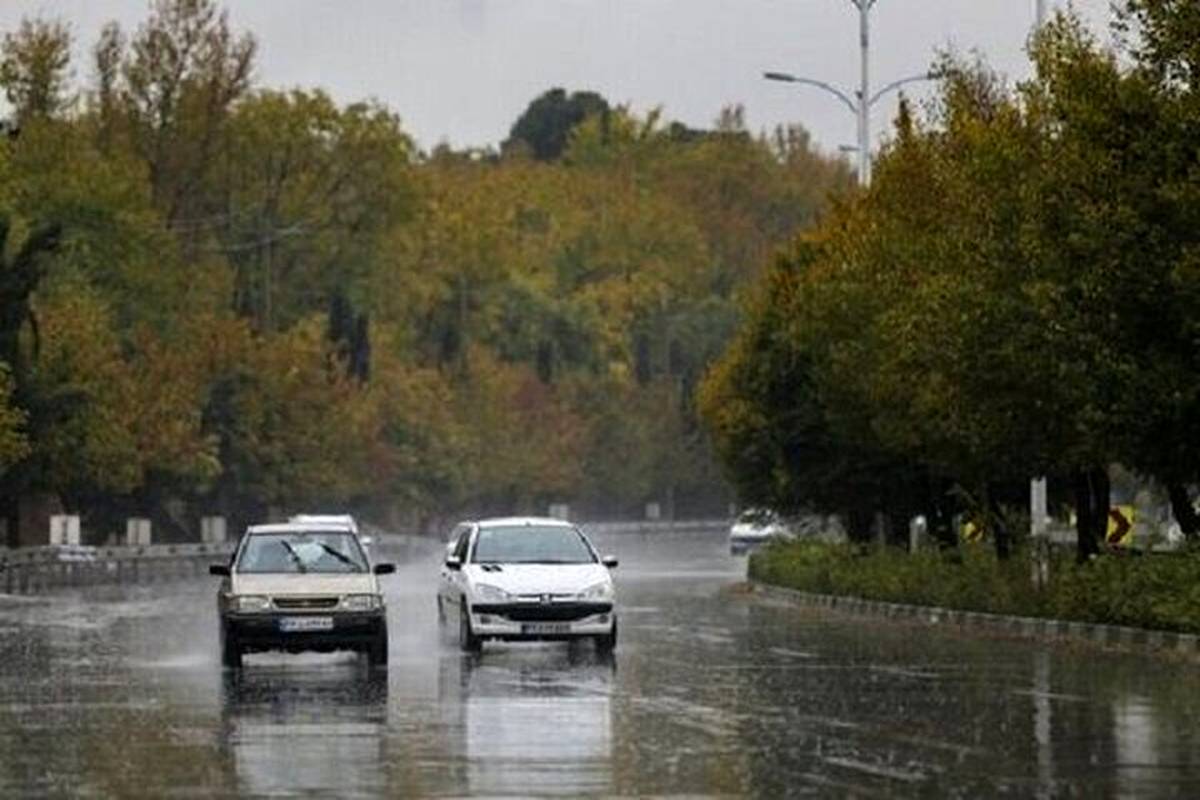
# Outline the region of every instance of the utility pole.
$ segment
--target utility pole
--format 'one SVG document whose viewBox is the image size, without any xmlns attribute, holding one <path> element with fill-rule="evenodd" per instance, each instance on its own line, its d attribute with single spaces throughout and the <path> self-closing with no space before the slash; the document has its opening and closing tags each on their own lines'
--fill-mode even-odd
<svg viewBox="0 0 1200 800">
<path fill-rule="evenodd" d="M 938 75 L 929 72 L 900 79 L 887 84 L 872 95 L 870 80 L 870 13 L 878 0 L 848 0 L 859 10 L 860 22 L 860 85 L 857 92 L 846 92 L 826 82 L 778 71 L 764 72 L 763 77 L 770 80 L 802 84 L 823 90 L 839 99 L 855 115 L 857 124 L 858 180 L 861 186 L 869 185 L 871 178 L 871 131 L 870 110 L 882 97 L 908 83 L 938 79 Z"/>
<path fill-rule="evenodd" d="M 860 184 L 866 186 L 870 184 L 871 159 L 870 148 L 870 11 L 877 0 L 851 0 L 860 11 L 860 44 L 861 56 L 860 89 L 858 95 L 858 148 L 859 164 L 858 175 Z"/>
<path fill-rule="evenodd" d="M 1032 566 L 1032 581 L 1035 588 L 1043 588 L 1049 581 L 1048 540 L 1047 520 L 1048 516 L 1047 482 L 1045 477 L 1030 479 L 1030 531 L 1034 549 L 1034 558 Z M 1035 32 L 1041 30 L 1046 22 L 1047 10 L 1047 0 L 1036 0 L 1036 11 Z"/>
</svg>

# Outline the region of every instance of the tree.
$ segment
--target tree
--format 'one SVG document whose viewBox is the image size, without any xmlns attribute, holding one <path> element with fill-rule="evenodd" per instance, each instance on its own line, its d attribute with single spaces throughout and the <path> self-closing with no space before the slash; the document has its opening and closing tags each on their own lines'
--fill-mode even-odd
<svg viewBox="0 0 1200 800">
<path fill-rule="evenodd" d="M 606 100 L 597 93 L 588 91 L 576 92 L 569 94 L 562 88 L 553 88 L 534 99 L 513 125 L 503 147 L 507 151 L 522 145 L 528 148 L 535 159 L 542 161 L 556 160 L 563 154 L 572 131 L 577 125 L 590 116 L 606 117 L 610 109 Z"/>
<path fill-rule="evenodd" d="M 206 231 L 201 223 L 222 210 L 205 190 L 223 144 L 226 123 L 233 105 L 249 88 L 256 45 L 251 35 L 234 36 L 225 13 L 211 0 L 153 0 L 150 16 L 124 47 L 124 39 L 116 25 L 106 27 L 96 50 L 98 113 L 102 120 L 101 142 L 114 142 L 121 137 L 147 165 L 153 198 L 170 225 L 184 228 L 193 240 Z"/>
<path fill-rule="evenodd" d="M 13 387 L 8 365 L 0 363 L 0 481 L 3 481 L 6 471 L 29 453 L 28 441 L 23 429 L 26 415 L 11 403 Z"/>
<path fill-rule="evenodd" d="M 18 125 L 22 126 L 31 119 L 42 117 L 57 117 L 74 105 L 74 98 L 69 89 L 71 76 L 69 70 L 72 39 L 69 27 L 61 20 L 23 19 L 17 31 L 6 34 L 0 47 L 0 86 L 14 109 Z"/>
</svg>

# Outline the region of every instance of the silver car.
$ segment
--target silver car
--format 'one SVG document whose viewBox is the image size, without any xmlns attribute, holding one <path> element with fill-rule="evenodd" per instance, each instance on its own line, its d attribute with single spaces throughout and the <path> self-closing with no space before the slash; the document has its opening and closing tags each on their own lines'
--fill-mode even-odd
<svg viewBox="0 0 1200 800">
<path fill-rule="evenodd" d="M 388 659 L 388 637 L 386 609 L 377 576 L 392 573 L 396 568 L 390 563 L 371 564 L 357 537 L 342 524 L 291 523 L 250 526 L 241 541 L 229 565 L 211 565 L 209 573 L 223 577 L 218 600 L 222 663 L 229 667 L 241 667 L 243 653 L 274 650 L 286 652 L 352 650 L 364 653 L 372 666 L 384 666 Z"/>
</svg>

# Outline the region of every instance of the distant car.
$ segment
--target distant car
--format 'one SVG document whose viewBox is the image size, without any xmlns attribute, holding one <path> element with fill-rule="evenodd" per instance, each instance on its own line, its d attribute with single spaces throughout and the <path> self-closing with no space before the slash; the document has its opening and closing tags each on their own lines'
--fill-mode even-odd
<svg viewBox="0 0 1200 800">
<path fill-rule="evenodd" d="M 218 595 L 219 630 L 223 665 L 241 667 L 243 653 L 276 650 L 287 652 L 353 650 L 365 653 L 371 665 L 382 666 L 388 661 L 388 634 L 385 602 L 376 576 L 395 572 L 394 564 L 380 563 L 372 566 L 356 535 L 338 523 L 290 523 L 251 526 L 243 537 L 229 565 L 212 565 L 209 573 L 224 577 Z"/>
<path fill-rule="evenodd" d="M 617 566 L 617 558 L 600 556 L 584 533 L 571 523 L 551 518 L 522 517 L 489 519 L 459 524 L 452 537 L 453 550 L 448 550 L 441 572 L 437 602 L 440 622 L 457 625 L 459 645 L 466 651 L 480 651 L 483 640 L 555 640 L 592 639 L 599 651 L 610 652 L 616 647 L 618 632 L 617 602 L 610 570 Z"/>
<path fill-rule="evenodd" d="M 343 527 L 359 537 L 359 542 L 365 547 L 373 543 L 371 537 L 362 535 L 354 517 L 348 514 L 295 514 L 288 519 L 291 523 L 329 525 Z"/>
<path fill-rule="evenodd" d="M 764 509 L 748 509 L 740 514 L 731 526 L 729 534 L 729 547 L 731 555 L 743 555 L 759 547 L 774 538 L 790 537 L 788 526 L 772 512 Z"/>
</svg>

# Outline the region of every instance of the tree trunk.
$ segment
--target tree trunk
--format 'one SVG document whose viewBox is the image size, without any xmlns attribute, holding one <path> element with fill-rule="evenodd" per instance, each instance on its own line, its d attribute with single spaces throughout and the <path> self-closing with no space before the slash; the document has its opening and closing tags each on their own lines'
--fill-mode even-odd
<svg viewBox="0 0 1200 800">
<path fill-rule="evenodd" d="M 11 549 L 17 548 L 20 544 L 19 528 L 20 512 L 19 497 L 14 493 L 5 491 L 0 497 L 0 518 L 5 524 L 5 539 L 4 544 Z"/>
<path fill-rule="evenodd" d="M 1167 487 L 1173 515 L 1185 537 L 1189 540 L 1195 539 L 1200 532 L 1200 517 L 1192 503 L 1187 488 L 1182 483 L 1172 482 Z"/>
<path fill-rule="evenodd" d="M 1100 544 L 1106 533 L 1110 499 L 1110 483 L 1106 469 L 1099 468 L 1077 471 L 1074 480 L 1076 502 L 1077 562 L 1084 563 L 1100 552 Z"/>
<path fill-rule="evenodd" d="M 1010 532 L 1004 520 L 999 503 L 991 487 L 986 487 L 986 505 L 989 525 L 988 526 L 993 536 L 997 558 L 1002 561 L 1007 560 L 1011 554 L 1011 537 Z"/>
</svg>

